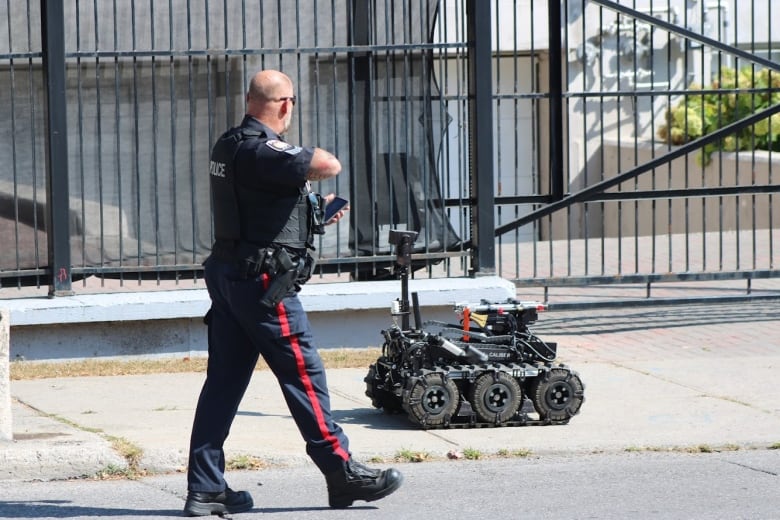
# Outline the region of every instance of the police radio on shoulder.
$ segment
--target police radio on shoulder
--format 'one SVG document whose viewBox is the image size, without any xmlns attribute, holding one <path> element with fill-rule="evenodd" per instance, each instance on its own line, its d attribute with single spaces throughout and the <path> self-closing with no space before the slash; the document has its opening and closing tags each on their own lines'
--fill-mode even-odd
<svg viewBox="0 0 780 520">
<path fill-rule="evenodd" d="M 323 219 L 325 223 L 333 218 L 336 214 L 348 204 L 348 200 L 340 197 L 336 197 L 326 205 Z"/>
</svg>

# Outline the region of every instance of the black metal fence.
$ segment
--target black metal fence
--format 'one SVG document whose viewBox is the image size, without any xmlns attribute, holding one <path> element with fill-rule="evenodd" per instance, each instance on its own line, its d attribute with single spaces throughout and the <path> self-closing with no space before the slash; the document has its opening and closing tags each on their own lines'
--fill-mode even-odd
<svg viewBox="0 0 780 520">
<path fill-rule="evenodd" d="M 499 272 L 520 286 L 562 286 L 635 283 L 649 286 L 657 282 L 746 280 L 748 294 L 753 280 L 777 278 L 779 219 L 777 193 L 780 189 L 775 158 L 780 147 L 780 70 L 776 37 L 770 29 L 779 22 L 780 10 L 769 1 L 594 1 L 580 2 L 494 2 L 495 74 L 497 204 L 499 208 L 496 227 Z M 509 172 L 515 173 L 510 183 L 500 181 Z"/>
<path fill-rule="evenodd" d="M 495 272 L 521 286 L 583 285 L 597 283 L 776 278 L 779 209 L 773 155 L 780 130 L 780 74 L 770 28 L 780 15 L 769 0 L 715 0 L 611 1 L 463 0 L 300 0 L 290 1 L 128 0 L 124 2 L 20 0 L 0 3 L 0 153 L 0 287 L 41 286 L 58 295 L 79 289 L 72 281 L 94 276 L 141 280 L 196 279 L 212 239 L 207 167 L 208 150 L 218 134 L 241 120 L 245 84 L 258 68 L 279 68 L 294 79 L 299 101 L 289 140 L 333 150 L 344 164 L 344 174 L 318 188 L 351 199 L 350 218 L 329 231 L 318 245 L 320 272 L 358 279 L 385 277 L 393 260 L 386 235 L 392 227 L 419 231 L 414 258 L 418 276 L 456 276 Z"/>
<path fill-rule="evenodd" d="M 220 133 L 241 120 L 245 84 L 258 68 L 280 68 L 295 80 L 300 102 L 289 140 L 333 150 L 341 159 L 346 173 L 319 187 L 322 192 L 334 191 L 351 199 L 351 220 L 328 233 L 319 245 L 320 269 L 367 277 L 382 275 L 391 260 L 386 231 L 403 226 L 420 232 L 415 252 L 420 262 L 435 262 L 468 255 L 460 236 L 465 234 L 464 224 L 453 224 L 446 212 L 435 159 L 448 115 L 433 80 L 435 62 L 466 59 L 464 2 L 452 4 L 457 21 L 444 25 L 438 2 L 422 0 L 400 2 L 344 0 L 285 2 L 256 1 L 226 2 L 162 0 L 116 2 L 73 1 L 62 4 L 28 1 L 3 4 L 0 15 L 6 21 L 0 58 L 3 64 L 4 155 L 9 158 L 0 169 L 4 207 L 2 230 L 4 243 L 0 279 L 7 284 L 47 284 L 54 271 L 67 293 L 71 279 L 92 275 L 128 278 L 178 278 L 198 271 L 211 243 L 210 201 L 206 171 L 210 146 Z M 457 110 L 466 108 L 465 74 L 454 81 Z M 62 116 L 60 129 L 45 118 L 51 113 Z M 53 44 L 38 39 L 40 26 Z M 65 221 L 57 235 L 46 230 Z M 57 145 L 46 137 L 68 136 Z M 57 189 L 46 185 L 47 177 L 59 182 Z M 437 32 L 452 41 L 435 42 Z M 48 94 L 52 110 L 43 109 Z"/>
</svg>

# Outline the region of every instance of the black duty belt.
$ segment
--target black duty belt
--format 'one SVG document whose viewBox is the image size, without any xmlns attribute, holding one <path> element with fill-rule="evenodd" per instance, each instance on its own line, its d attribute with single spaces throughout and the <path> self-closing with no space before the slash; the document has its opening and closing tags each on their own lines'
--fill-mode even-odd
<svg viewBox="0 0 780 520">
<path fill-rule="evenodd" d="M 272 277 L 280 276 L 291 271 L 297 271 L 294 279 L 299 284 L 305 283 L 311 275 L 314 265 L 313 258 L 306 253 L 302 254 L 276 245 L 272 245 L 263 247 L 243 241 L 237 241 L 217 240 L 212 247 L 212 255 L 220 261 L 234 263 L 245 278 L 255 277 L 265 273 Z"/>
</svg>

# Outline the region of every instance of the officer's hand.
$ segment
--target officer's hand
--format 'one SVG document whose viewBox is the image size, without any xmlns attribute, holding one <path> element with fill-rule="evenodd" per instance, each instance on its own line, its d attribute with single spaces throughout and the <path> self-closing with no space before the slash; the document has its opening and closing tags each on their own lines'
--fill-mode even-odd
<svg viewBox="0 0 780 520">
<path fill-rule="evenodd" d="M 344 213 L 350 209 L 349 203 L 342 208 L 342 209 L 335 213 L 333 217 L 324 224 L 329 225 L 336 223 L 346 214 Z M 336 196 L 333 192 L 323 197 L 324 202 L 326 207 Z"/>
</svg>

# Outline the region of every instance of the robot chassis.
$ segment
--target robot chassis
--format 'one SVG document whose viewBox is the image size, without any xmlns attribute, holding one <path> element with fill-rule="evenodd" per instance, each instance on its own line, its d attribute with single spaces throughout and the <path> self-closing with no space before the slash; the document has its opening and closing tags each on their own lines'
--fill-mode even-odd
<svg viewBox="0 0 780 520">
<path fill-rule="evenodd" d="M 412 293 L 413 307 L 409 310 L 408 285 L 411 248 L 417 232 L 390 230 L 390 244 L 396 247 L 396 271 L 402 282 L 402 298 L 394 301 L 392 315 L 401 317 L 401 327 L 395 324 L 382 332 L 384 339 L 381 356 L 371 365 L 365 378 L 366 392 L 374 407 L 383 409 L 387 413 L 406 413 L 411 421 L 425 429 L 564 424 L 578 413 L 584 400 L 584 385 L 578 374 L 563 364 L 555 364 L 557 344 L 541 340 L 528 329 L 528 325 L 538 319 L 538 312 L 547 309 L 543 303 L 512 300 L 498 303 L 485 302 L 455 304 L 455 311 L 462 317 L 459 325 L 428 321 L 421 326 L 417 293 Z M 409 314 L 414 311 L 415 329 L 409 327 Z"/>
</svg>

